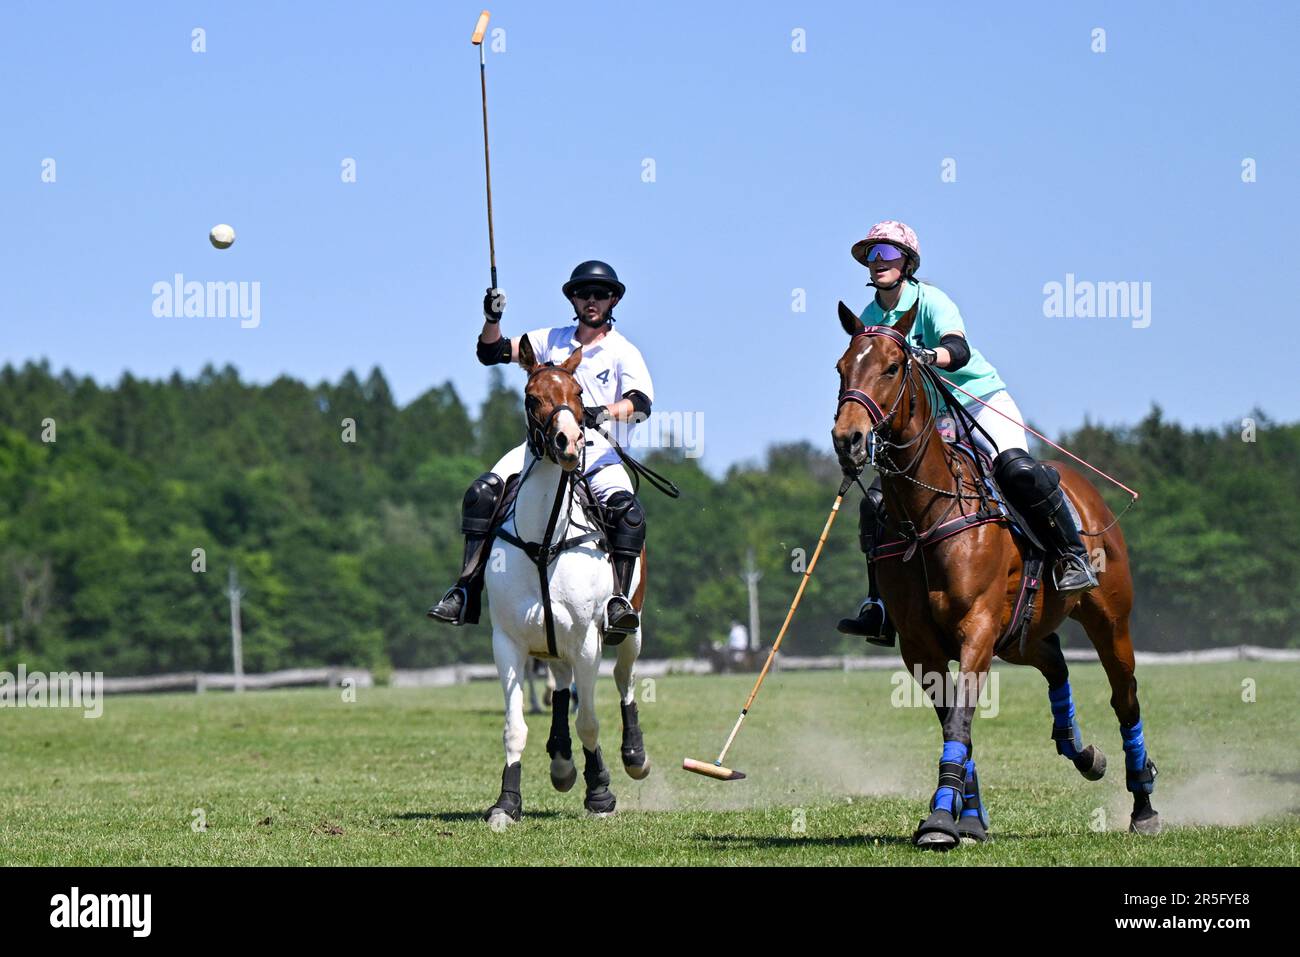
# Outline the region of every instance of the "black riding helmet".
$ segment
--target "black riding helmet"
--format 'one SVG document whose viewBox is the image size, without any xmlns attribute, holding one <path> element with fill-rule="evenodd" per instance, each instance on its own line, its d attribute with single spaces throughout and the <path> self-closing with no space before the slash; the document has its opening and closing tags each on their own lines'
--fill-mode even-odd
<svg viewBox="0 0 1300 957">
<path fill-rule="evenodd" d="M 614 296 L 621 299 L 625 292 L 625 287 L 619 280 L 613 268 L 605 262 L 593 260 L 580 263 L 573 271 L 569 281 L 561 287 L 567 300 L 575 290 L 592 285 L 602 286 L 610 290 Z M 599 323 L 593 324 L 582 316 L 581 310 L 575 310 L 577 321 L 590 327 L 597 328 L 607 322 L 613 323 L 615 319 L 612 306 Z"/>
<path fill-rule="evenodd" d="M 624 296 L 626 287 L 619 280 L 613 267 L 602 261 L 592 260 L 579 264 L 573 271 L 569 281 L 563 285 L 562 290 L 566 299 L 570 298 L 573 290 L 581 286 L 594 284 L 609 287 L 620 300 Z"/>
</svg>

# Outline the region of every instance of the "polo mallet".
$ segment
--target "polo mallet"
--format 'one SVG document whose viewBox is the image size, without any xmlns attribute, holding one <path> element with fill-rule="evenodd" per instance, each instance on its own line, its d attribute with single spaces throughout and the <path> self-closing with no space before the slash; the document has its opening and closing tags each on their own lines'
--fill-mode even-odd
<svg viewBox="0 0 1300 957">
<path fill-rule="evenodd" d="M 688 758 L 683 758 L 682 769 L 724 781 L 743 780 L 747 776 L 742 772 L 725 767 L 722 763 L 734 741 L 749 710 L 767 674 L 800 602 L 806 586 L 812 574 L 844 496 L 853 483 L 853 478 L 846 477 L 841 485 L 810 562 L 803 576 L 781 628 L 755 684 L 737 720 L 718 757 L 712 764 Z"/>
<path fill-rule="evenodd" d="M 480 56 L 480 72 L 482 99 L 483 133 L 485 160 L 486 190 L 491 276 L 491 288 L 497 289 L 497 270 L 495 260 L 489 149 L 488 138 L 488 125 L 486 101 L 485 57 L 483 43 L 490 15 L 489 11 L 485 10 L 480 14 L 470 42 L 479 48 Z"/>
</svg>

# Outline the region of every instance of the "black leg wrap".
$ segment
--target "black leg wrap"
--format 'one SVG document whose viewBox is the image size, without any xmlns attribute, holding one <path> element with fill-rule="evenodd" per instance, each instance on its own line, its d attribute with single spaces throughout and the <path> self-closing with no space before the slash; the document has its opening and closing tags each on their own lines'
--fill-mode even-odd
<svg viewBox="0 0 1300 957">
<path fill-rule="evenodd" d="M 610 774 L 604 763 L 602 754 L 599 747 L 593 752 L 583 748 L 585 762 L 583 775 L 586 786 L 585 807 L 593 814 L 603 815 L 612 813 L 615 809 L 616 803 L 613 793 L 609 790 Z"/>
<path fill-rule="evenodd" d="M 566 760 L 572 760 L 572 743 L 569 730 L 570 690 L 566 688 L 562 690 L 558 689 L 552 693 L 552 720 L 550 732 L 546 747 L 548 755 L 552 758 L 559 756 Z"/>
<path fill-rule="evenodd" d="M 484 819 L 490 821 L 494 817 L 503 813 L 513 821 L 519 821 L 522 816 L 522 802 L 520 790 L 521 774 L 521 762 L 517 762 L 503 767 L 501 791 L 496 803 L 485 812 Z"/>
<path fill-rule="evenodd" d="M 644 747 L 643 735 L 639 725 L 639 717 L 636 702 L 628 704 L 620 704 L 623 728 L 620 754 L 625 770 L 635 779 L 643 778 L 648 770 L 648 760 Z"/>
</svg>

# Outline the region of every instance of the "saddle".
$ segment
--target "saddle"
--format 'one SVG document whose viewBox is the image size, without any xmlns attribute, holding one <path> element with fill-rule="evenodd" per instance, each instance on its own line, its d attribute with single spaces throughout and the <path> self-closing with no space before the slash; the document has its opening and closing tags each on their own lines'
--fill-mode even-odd
<svg viewBox="0 0 1300 957">
<path fill-rule="evenodd" d="M 1023 652 L 1038 595 L 1041 590 L 1048 550 L 999 488 L 994 477 L 991 458 L 980 449 L 966 442 L 953 441 L 946 444 L 957 454 L 970 462 L 980 497 L 980 507 L 975 511 L 940 521 L 922 533 L 909 521 L 899 523 L 897 536 L 891 539 L 878 538 L 868 558 L 872 561 L 898 558 L 907 563 L 917 551 L 978 526 L 991 523 L 1005 524 L 1020 548 L 1022 560 L 1022 573 L 1017 596 L 1007 628 L 995 643 L 994 653 L 999 654 L 1018 641 Z M 884 531 L 882 518 L 880 531 Z"/>
</svg>

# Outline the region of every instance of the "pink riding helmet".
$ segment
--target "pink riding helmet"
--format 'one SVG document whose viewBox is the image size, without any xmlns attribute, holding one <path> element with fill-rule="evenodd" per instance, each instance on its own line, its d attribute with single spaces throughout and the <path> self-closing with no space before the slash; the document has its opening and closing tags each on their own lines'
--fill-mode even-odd
<svg viewBox="0 0 1300 957">
<path fill-rule="evenodd" d="M 863 265 L 867 265 L 867 254 L 872 246 L 879 243 L 889 243 L 903 249 L 911 261 L 911 273 L 915 274 L 920 264 L 920 255 L 919 242 L 913 229 L 900 221 L 887 220 L 875 224 L 864 239 L 854 244 L 851 250 L 852 256 Z"/>
</svg>

